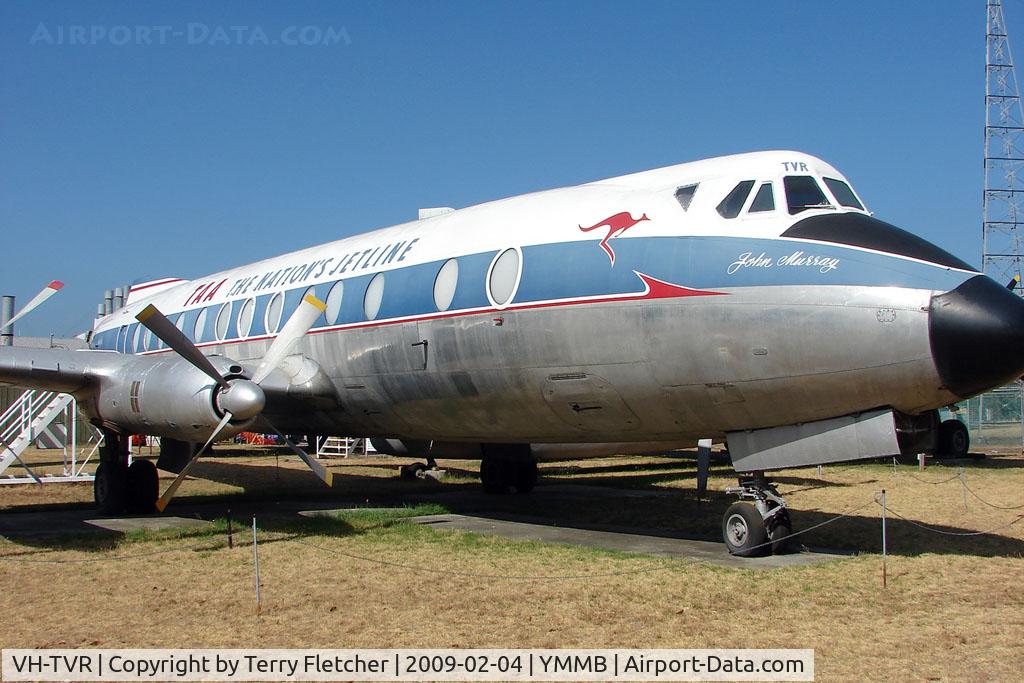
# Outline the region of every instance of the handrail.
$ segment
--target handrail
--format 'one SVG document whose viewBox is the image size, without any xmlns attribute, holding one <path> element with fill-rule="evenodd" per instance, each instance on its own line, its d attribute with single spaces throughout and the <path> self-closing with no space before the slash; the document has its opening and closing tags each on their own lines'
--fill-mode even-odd
<svg viewBox="0 0 1024 683">
<path fill-rule="evenodd" d="M 0 438 L 9 443 L 22 434 L 28 432 L 33 422 L 46 411 L 59 394 L 53 391 L 27 390 L 0 415 Z"/>
</svg>

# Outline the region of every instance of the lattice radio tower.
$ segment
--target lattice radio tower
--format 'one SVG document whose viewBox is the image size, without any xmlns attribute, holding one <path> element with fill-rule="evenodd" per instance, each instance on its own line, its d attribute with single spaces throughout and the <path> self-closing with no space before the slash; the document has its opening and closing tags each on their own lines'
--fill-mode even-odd
<svg viewBox="0 0 1024 683">
<path fill-rule="evenodd" d="M 1000 282 L 1008 282 L 1021 274 L 1024 257 L 1021 250 L 1024 226 L 1024 134 L 1024 114 L 1004 18 L 1001 0 L 987 0 L 986 59 L 986 121 L 984 147 L 983 250 L 983 271 Z M 1024 293 L 1024 289 L 1017 287 L 1018 293 Z"/>
</svg>

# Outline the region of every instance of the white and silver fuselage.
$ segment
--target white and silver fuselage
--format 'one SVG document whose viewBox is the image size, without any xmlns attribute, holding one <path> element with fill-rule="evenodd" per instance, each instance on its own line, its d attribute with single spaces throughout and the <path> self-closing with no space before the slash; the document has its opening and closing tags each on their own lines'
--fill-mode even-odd
<svg viewBox="0 0 1024 683">
<path fill-rule="evenodd" d="M 94 348 L 150 356 L 170 353 L 133 318 L 145 304 L 153 303 L 205 351 L 249 365 L 263 356 L 275 334 L 308 291 L 327 302 L 328 309 L 298 345 L 291 379 L 296 393 L 323 398 L 325 381 L 336 399 L 311 410 L 310 403 L 267 405 L 267 415 L 290 432 L 370 435 L 451 442 L 581 443 L 642 442 L 684 443 L 733 431 L 819 420 L 884 406 L 915 415 L 1020 375 L 1019 360 L 983 372 L 982 387 L 950 370 L 949 354 L 959 354 L 962 320 L 936 325 L 935 300 L 984 275 L 929 244 L 872 218 L 856 196 L 829 181 L 847 183 L 838 171 L 819 159 L 795 152 L 764 152 L 715 159 L 484 204 L 318 246 L 191 281 L 169 280 L 134 288 L 126 307 L 97 321 L 91 338 Z M 825 200 L 791 213 L 797 178 L 813 178 Z M 738 207 L 726 205 L 729 197 L 745 181 L 752 181 Z M 973 299 L 1001 296 L 986 283 Z M 142 383 L 135 394 L 144 411 L 149 389 Z"/>
</svg>

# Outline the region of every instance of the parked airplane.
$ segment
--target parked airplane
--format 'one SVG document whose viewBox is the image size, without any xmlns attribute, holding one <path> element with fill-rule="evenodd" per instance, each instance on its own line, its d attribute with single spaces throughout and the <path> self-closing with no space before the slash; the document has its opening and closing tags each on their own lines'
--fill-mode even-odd
<svg viewBox="0 0 1024 683">
<path fill-rule="evenodd" d="M 199 451 L 196 444 L 269 425 L 286 433 L 371 435 L 382 451 L 480 460 L 483 485 L 488 492 L 529 491 L 537 479 L 537 459 L 688 447 L 703 436 L 726 441 L 740 484 L 723 520 L 723 540 L 736 555 L 756 554 L 789 536 L 791 524 L 784 502 L 764 474 L 777 469 L 939 449 L 967 451 L 967 431 L 955 420 L 940 424 L 937 409 L 1017 378 L 1024 372 L 1024 301 L 961 260 L 914 235 L 874 218 L 843 175 L 824 161 L 799 152 L 772 151 L 721 157 L 458 209 L 430 210 L 424 219 L 322 245 L 186 282 L 171 278 L 133 286 L 125 307 L 95 322 L 89 352 L 0 348 L 0 381 L 73 393 L 106 440 L 94 487 L 102 511 L 163 509 Z M 126 468 L 127 434 L 163 436 L 159 466 L 180 475 L 159 499 L 156 470 L 145 460 Z M 302 453 L 322 478 L 327 472 Z"/>
</svg>

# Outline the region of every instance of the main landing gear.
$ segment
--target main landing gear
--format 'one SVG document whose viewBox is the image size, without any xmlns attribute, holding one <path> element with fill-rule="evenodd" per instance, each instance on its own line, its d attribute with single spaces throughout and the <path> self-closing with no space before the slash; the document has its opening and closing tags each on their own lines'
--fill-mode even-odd
<svg viewBox="0 0 1024 683">
<path fill-rule="evenodd" d="M 970 437 L 966 425 L 958 419 L 949 419 L 942 422 L 939 426 L 937 456 L 951 458 L 968 458 L 970 447 Z"/>
<path fill-rule="evenodd" d="M 480 476 L 484 491 L 491 494 L 504 494 L 513 489 L 519 493 L 528 493 L 533 490 L 538 478 L 537 462 L 531 453 L 529 444 L 484 444 L 482 448 L 483 452 L 480 470 Z"/>
<path fill-rule="evenodd" d="M 723 539 L 730 553 L 742 557 L 760 556 L 768 553 L 781 554 L 788 548 L 792 527 L 785 500 L 778 493 L 777 489 L 764 476 L 761 471 L 748 477 L 741 477 L 738 487 L 731 487 L 725 492 L 739 495 L 740 500 L 729 506 L 724 515 L 722 525 Z"/>
<path fill-rule="evenodd" d="M 147 460 L 136 460 L 128 465 L 129 436 L 119 434 L 104 429 L 104 442 L 100 449 L 100 462 L 94 476 L 94 499 L 98 511 L 105 515 L 117 515 L 127 512 L 131 514 L 148 514 L 154 512 L 159 493 L 158 473 L 153 463 Z"/>
</svg>

